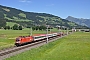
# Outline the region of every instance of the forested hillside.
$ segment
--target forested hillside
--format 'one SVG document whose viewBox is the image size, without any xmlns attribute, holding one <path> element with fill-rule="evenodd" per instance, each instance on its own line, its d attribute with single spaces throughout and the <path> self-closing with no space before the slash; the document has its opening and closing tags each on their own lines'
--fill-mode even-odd
<svg viewBox="0 0 90 60">
<path fill-rule="evenodd" d="M 0 28 L 5 26 L 6 25 L 8 24 L 6 23 L 12 22 L 16 23 L 25 27 L 29 27 L 37 25 L 50 25 L 54 27 L 58 25 L 61 26 L 65 26 L 70 28 L 74 27 L 79 28 L 88 28 L 86 26 L 82 26 L 72 22 L 66 20 L 54 15 L 45 13 L 39 13 L 31 12 L 27 12 L 14 8 L 3 6 L 0 5 L 0 22 L 4 22 L 2 23 L 0 23 Z"/>
</svg>

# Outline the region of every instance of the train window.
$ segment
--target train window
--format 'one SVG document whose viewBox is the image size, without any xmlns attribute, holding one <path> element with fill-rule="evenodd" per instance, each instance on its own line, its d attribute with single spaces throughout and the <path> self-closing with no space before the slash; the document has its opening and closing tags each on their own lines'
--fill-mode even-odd
<svg viewBox="0 0 90 60">
<path fill-rule="evenodd" d="M 16 38 L 16 41 L 20 41 L 20 39 L 18 38 Z"/>
<path fill-rule="evenodd" d="M 45 37 L 47 36 L 39 36 L 37 37 L 33 37 L 36 39 Z"/>
</svg>

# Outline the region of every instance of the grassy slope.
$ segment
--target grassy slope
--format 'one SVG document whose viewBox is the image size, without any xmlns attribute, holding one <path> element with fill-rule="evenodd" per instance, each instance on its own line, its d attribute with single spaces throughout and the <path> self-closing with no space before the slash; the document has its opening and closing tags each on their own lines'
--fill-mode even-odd
<svg viewBox="0 0 90 60">
<path fill-rule="evenodd" d="M 18 23 L 16 23 L 10 22 L 6 22 L 8 27 L 9 25 L 10 27 L 15 26 L 13 25 Z"/>
<path fill-rule="evenodd" d="M 10 58 L 6 59 L 7 60 L 90 60 L 90 33 L 76 32 L 78 33 L 76 33 L 69 35 L 68 36 L 63 38 L 56 41 L 40 47 L 38 48 L 33 49 L 29 51 L 27 51 L 23 53 L 19 54 L 16 56 L 14 56 Z"/>
</svg>

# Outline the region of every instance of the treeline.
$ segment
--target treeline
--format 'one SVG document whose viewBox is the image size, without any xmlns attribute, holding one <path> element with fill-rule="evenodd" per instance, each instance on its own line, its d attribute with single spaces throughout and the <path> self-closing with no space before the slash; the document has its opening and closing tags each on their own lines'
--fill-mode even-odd
<svg viewBox="0 0 90 60">
<path fill-rule="evenodd" d="M 28 28 L 32 28 L 33 32 L 35 30 L 46 30 L 48 28 L 45 26 L 33 26 L 31 27 L 26 27 Z"/>
<path fill-rule="evenodd" d="M 7 29 L 10 30 L 10 29 L 15 30 L 22 30 L 23 29 L 22 26 L 15 24 L 13 24 L 15 25 L 11 27 L 9 26 L 5 26 L 4 29 L 7 30 Z"/>
<path fill-rule="evenodd" d="M 11 26 L 6 26 L 6 23 L 7 19 L 4 19 L 0 18 L 0 29 L 3 29 L 8 30 L 6 29 L 11 30 L 9 29 L 18 30 L 22 30 L 22 25 L 19 25 L 15 24 L 14 26 L 10 27 Z"/>
</svg>

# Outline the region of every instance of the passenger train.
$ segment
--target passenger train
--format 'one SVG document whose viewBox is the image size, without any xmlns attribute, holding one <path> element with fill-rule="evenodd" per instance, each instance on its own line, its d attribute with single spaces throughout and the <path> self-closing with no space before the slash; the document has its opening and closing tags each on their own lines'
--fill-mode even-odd
<svg viewBox="0 0 90 60">
<path fill-rule="evenodd" d="M 31 36 L 20 36 L 16 38 L 15 45 L 18 46 L 19 46 L 26 43 L 37 41 L 47 39 L 48 36 L 48 39 L 51 38 L 63 35 L 64 34 L 58 33 L 52 33 L 50 34 L 42 34 Z"/>
</svg>

